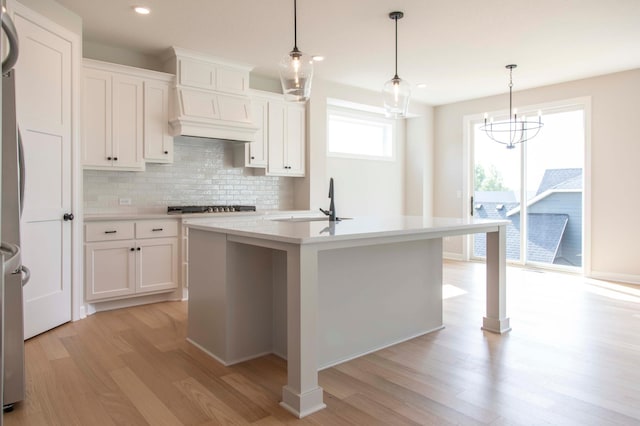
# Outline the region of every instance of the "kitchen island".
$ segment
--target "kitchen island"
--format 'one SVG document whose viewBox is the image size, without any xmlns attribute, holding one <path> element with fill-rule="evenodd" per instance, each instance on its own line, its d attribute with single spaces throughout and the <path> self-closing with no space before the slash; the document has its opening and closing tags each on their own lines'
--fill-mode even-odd
<svg viewBox="0 0 640 426">
<path fill-rule="evenodd" d="M 487 284 L 486 311 L 481 328 L 492 332 L 503 333 L 509 330 L 509 320 L 506 316 L 505 278 L 506 270 L 506 221 L 403 216 L 399 217 L 365 217 L 335 222 L 311 218 L 241 218 L 225 221 L 207 221 L 189 224 L 189 295 L 188 340 L 224 364 L 229 365 L 273 352 L 287 359 L 288 383 L 283 388 L 281 405 L 298 417 L 303 417 L 325 407 L 322 388 L 318 386 L 318 370 L 435 330 L 442 328 L 442 242 L 444 237 L 477 233 L 487 233 Z"/>
</svg>

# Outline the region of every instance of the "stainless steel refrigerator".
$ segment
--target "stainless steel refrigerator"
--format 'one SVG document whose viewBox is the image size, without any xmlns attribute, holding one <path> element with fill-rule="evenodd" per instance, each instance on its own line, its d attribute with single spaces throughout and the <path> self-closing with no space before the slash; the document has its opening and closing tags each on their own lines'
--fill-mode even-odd
<svg viewBox="0 0 640 426">
<path fill-rule="evenodd" d="M 1 242 L 0 249 L 4 255 L 3 268 L 3 281 L 1 311 L 2 327 L 2 380 L 2 396 L 3 408 L 7 411 L 13 408 L 13 404 L 25 399 L 24 340 L 23 298 L 23 287 L 29 279 L 29 270 L 21 263 L 20 246 L 20 219 L 24 194 L 25 172 L 22 148 L 16 116 L 15 97 L 15 70 L 13 69 L 18 57 L 18 37 L 14 26 L 9 16 L 4 9 L 1 18 L 2 28 L 9 50 L 3 54 L 2 69 L 2 169 L 1 226 Z"/>
</svg>

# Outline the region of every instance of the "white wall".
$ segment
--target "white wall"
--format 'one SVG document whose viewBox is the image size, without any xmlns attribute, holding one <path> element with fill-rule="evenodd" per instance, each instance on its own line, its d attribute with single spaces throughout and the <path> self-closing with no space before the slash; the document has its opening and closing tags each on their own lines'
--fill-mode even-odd
<svg viewBox="0 0 640 426">
<path fill-rule="evenodd" d="M 145 55 L 129 50 L 94 42 L 90 42 L 85 40 L 83 46 L 83 57 L 113 63 L 164 72 L 162 61 L 158 58 L 151 56 Z"/>
<path fill-rule="evenodd" d="M 433 171 L 434 165 L 433 158 L 434 152 L 433 107 L 424 106 L 415 106 L 414 113 L 419 113 L 418 117 L 406 119 L 405 174 L 405 214 L 431 216 L 433 215 Z"/>
<path fill-rule="evenodd" d="M 432 153 L 432 107 L 415 103 L 411 105 L 411 113 L 417 117 L 398 121 L 399 150 L 397 161 L 393 163 L 332 158 L 328 158 L 326 153 L 327 117 L 327 99 L 331 98 L 376 107 L 381 107 L 381 93 L 340 85 L 315 78 L 313 85 L 311 98 L 307 105 L 307 177 L 295 180 L 296 207 L 303 209 L 315 209 L 328 206 L 327 198 L 329 178 L 333 176 L 336 184 L 336 198 L 338 215 L 344 216 L 374 214 L 403 214 L 410 209 L 410 214 L 422 214 L 425 204 L 430 208 L 432 182 L 430 160 Z M 405 202 L 410 198 L 406 196 L 408 188 L 419 196 L 411 196 L 410 206 Z M 406 158 L 409 154 L 417 156 L 410 161 Z M 416 158 L 425 159 L 417 162 Z"/>
<path fill-rule="evenodd" d="M 596 277 L 640 283 L 640 267 L 636 247 L 640 237 L 640 227 L 637 223 L 636 214 L 640 209 L 640 142 L 637 129 L 638 100 L 640 96 L 640 69 L 538 88 L 514 93 L 515 105 L 533 105 L 582 97 L 591 97 L 591 176 L 586 175 L 585 179 L 591 179 L 591 227 L 585 231 L 590 234 L 590 263 L 585 258 L 585 265 L 590 265 L 590 270 L 584 272 Z M 456 192 L 463 190 L 463 116 L 490 111 L 506 109 L 507 94 L 437 107 L 435 111 L 434 215 L 460 217 L 462 213 L 463 200 L 456 197 Z M 453 239 L 444 246 L 446 252 L 461 254 L 462 247 L 460 239 Z"/>
</svg>

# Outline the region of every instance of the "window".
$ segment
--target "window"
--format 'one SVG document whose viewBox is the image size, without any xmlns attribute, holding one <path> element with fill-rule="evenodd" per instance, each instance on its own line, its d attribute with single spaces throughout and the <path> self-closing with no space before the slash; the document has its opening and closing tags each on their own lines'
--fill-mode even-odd
<svg viewBox="0 0 640 426">
<path fill-rule="evenodd" d="M 471 184 L 474 203 L 482 203 L 486 209 L 473 211 L 474 217 L 508 220 L 506 242 L 507 260 L 515 262 L 559 269 L 581 268 L 583 264 L 583 201 L 586 142 L 586 100 L 575 104 L 542 106 L 544 127 L 538 136 L 510 150 L 490 140 L 480 129 L 481 121 L 472 123 L 471 139 L 472 149 L 472 180 Z M 472 240 L 472 257 L 485 257 L 485 234 L 476 234 Z"/>
<path fill-rule="evenodd" d="M 366 159 L 394 160 L 396 155 L 395 142 L 395 122 L 377 114 L 354 109 L 329 106 L 328 111 L 327 150 L 329 156 Z"/>
</svg>

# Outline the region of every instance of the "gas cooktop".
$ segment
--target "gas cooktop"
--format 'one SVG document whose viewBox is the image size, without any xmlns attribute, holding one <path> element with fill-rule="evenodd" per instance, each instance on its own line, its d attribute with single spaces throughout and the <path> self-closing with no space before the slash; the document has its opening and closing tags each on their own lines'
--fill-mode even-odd
<svg viewBox="0 0 640 426">
<path fill-rule="evenodd" d="M 198 213 L 211 213 L 234 212 L 241 212 L 256 211 L 256 206 L 238 205 L 213 205 L 209 206 L 168 206 L 168 214 Z"/>
</svg>

